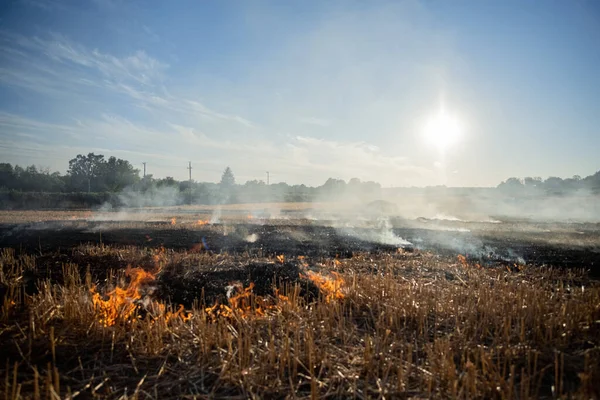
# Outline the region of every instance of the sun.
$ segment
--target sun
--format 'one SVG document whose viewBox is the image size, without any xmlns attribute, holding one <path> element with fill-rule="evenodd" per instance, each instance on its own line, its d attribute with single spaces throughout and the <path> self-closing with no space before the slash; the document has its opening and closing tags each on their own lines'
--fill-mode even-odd
<svg viewBox="0 0 600 400">
<path fill-rule="evenodd" d="M 448 113 L 442 108 L 438 113 L 434 115 L 426 122 L 424 130 L 424 135 L 427 140 L 432 143 L 440 149 L 440 151 L 444 151 L 449 147 L 459 141 L 462 132 L 462 128 L 459 119 L 455 116 Z"/>
</svg>

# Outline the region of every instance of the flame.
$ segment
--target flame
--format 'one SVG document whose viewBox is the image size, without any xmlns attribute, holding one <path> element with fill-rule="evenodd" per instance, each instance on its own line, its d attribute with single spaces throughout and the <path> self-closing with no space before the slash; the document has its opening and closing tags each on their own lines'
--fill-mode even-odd
<svg viewBox="0 0 600 400">
<path fill-rule="evenodd" d="M 233 319 L 237 316 L 242 318 L 257 317 L 262 317 L 266 316 L 268 311 L 281 311 L 281 303 L 285 302 L 289 302 L 289 297 L 279 293 L 279 289 L 275 289 L 274 297 L 267 298 L 253 294 L 254 283 L 250 283 L 248 287 L 244 288 L 241 285 L 235 286 L 238 293 L 229 297 L 227 305 L 217 303 L 210 307 L 206 307 L 204 311 L 212 319 L 222 318 Z"/>
<path fill-rule="evenodd" d="M 226 305 L 217 303 L 211 307 L 205 308 L 205 312 L 214 318 L 218 317 L 233 318 L 236 312 L 236 311 L 243 317 L 251 314 L 252 308 L 251 301 L 252 291 L 254 287 L 254 283 L 249 283 L 251 284 L 247 287 L 241 290 L 236 286 L 238 293 L 228 298 L 229 305 Z"/>
<path fill-rule="evenodd" d="M 118 287 L 102 296 L 94 284 L 89 290 L 92 296 L 92 303 L 99 322 L 106 327 L 113 326 L 120 322 L 126 322 L 137 318 L 137 312 L 139 308 L 142 295 L 141 289 L 146 285 L 150 284 L 155 281 L 156 277 L 166 262 L 166 251 L 164 247 L 160 247 L 153 256 L 155 266 L 153 271 L 147 271 L 141 268 L 135 268 L 127 267 L 125 274 L 129 279 L 128 284 L 124 287 Z M 182 304 L 177 311 L 167 311 L 165 314 L 165 305 L 154 300 L 150 304 L 150 308 L 157 310 L 159 315 L 164 315 L 164 320 L 167 321 L 177 318 L 187 321 L 192 317 L 192 313 L 186 313 Z"/>
<path fill-rule="evenodd" d="M 279 263 L 283 264 L 285 261 L 285 259 L 284 255 L 278 255 L 277 257 L 276 255 L 276 259 Z"/>
<path fill-rule="evenodd" d="M 112 326 L 121 321 L 127 321 L 133 317 L 138 307 L 136 301 L 141 299 L 140 287 L 144 284 L 154 281 L 155 275 L 140 268 L 132 268 L 128 267 L 125 274 L 131 278 L 129 284 L 124 288 L 117 287 L 113 290 L 107 293 L 108 299 L 104 300 L 100 294 L 96 290 L 95 285 L 90 288 L 90 292 L 92 295 L 92 303 L 98 315 L 99 322 L 105 326 Z"/>
<path fill-rule="evenodd" d="M 254 217 L 250 214 L 248 214 L 247 217 L 248 220 L 252 220 L 253 218 Z"/>
<path fill-rule="evenodd" d="M 305 275 L 301 273 L 300 276 L 301 278 L 310 280 L 318 286 L 321 291 L 325 296 L 325 298 L 328 303 L 334 300 L 340 299 L 344 299 L 344 295 L 341 290 L 341 289 L 345 282 L 343 278 L 337 273 L 333 271 L 331 273 L 332 277 L 325 276 L 319 273 L 308 270 Z"/>
<path fill-rule="evenodd" d="M 206 220 L 198 220 L 196 224 L 196 225 L 201 226 L 206 225 L 210 222 Z"/>
<path fill-rule="evenodd" d="M 463 267 L 467 267 L 468 265 L 466 257 L 461 254 L 460 253 L 457 257 L 458 260 Z"/>
<path fill-rule="evenodd" d="M 185 312 L 184 307 L 181 303 L 179 307 L 176 312 L 168 311 L 165 315 L 165 320 L 171 320 L 179 318 L 184 322 L 188 321 L 192 318 L 193 314 L 188 312 Z"/>
<path fill-rule="evenodd" d="M 171 225 L 176 225 L 177 221 L 177 220 L 174 216 L 170 221 Z"/>
</svg>

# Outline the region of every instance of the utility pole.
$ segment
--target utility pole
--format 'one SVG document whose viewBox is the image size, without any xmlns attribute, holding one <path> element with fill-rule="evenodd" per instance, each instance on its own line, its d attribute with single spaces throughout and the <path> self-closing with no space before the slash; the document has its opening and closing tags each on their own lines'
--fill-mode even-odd
<svg viewBox="0 0 600 400">
<path fill-rule="evenodd" d="M 192 202 L 192 179 L 191 172 L 192 170 L 191 161 L 189 161 L 188 169 L 189 171 L 189 202 L 190 206 Z"/>
<path fill-rule="evenodd" d="M 146 162 L 142 162 L 143 166 L 143 176 L 145 179 L 146 175 Z"/>
<path fill-rule="evenodd" d="M 267 187 L 269 184 L 270 178 L 269 171 L 266 171 L 267 179 Z"/>
</svg>

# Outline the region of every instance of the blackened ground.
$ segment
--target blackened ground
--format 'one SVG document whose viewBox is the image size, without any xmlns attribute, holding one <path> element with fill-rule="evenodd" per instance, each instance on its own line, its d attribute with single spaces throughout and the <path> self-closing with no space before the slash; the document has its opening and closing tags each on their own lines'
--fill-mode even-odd
<svg viewBox="0 0 600 400">
<path fill-rule="evenodd" d="M 186 228 L 173 228 L 163 223 L 137 224 L 134 228 L 123 227 L 117 223 L 97 222 L 83 222 L 73 223 L 57 221 L 27 224 L 0 224 L 0 247 L 11 247 L 23 252 L 40 254 L 59 249 L 67 250 L 84 243 L 116 245 L 132 245 L 146 247 L 164 247 L 178 250 L 197 249 L 218 253 L 243 254 L 264 256 L 281 255 L 292 257 L 300 255 L 311 257 L 349 257 L 358 252 L 395 252 L 399 246 L 409 250 L 414 247 L 447 255 L 464 254 L 470 259 L 486 263 L 507 262 L 589 269 L 592 276 L 600 277 L 600 231 L 581 233 L 529 232 L 515 225 L 514 231 L 497 231 L 483 230 L 470 232 L 413 228 L 394 228 L 393 233 L 413 244 L 404 246 L 377 243 L 372 241 L 381 233 L 386 233 L 388 240 L 391 233 L 368 228 L 354 228 L 350 231 L 317 225 L 294 225 L 286 226 L 243 224 L 228 226 L 213 226 Z M 554 240 L 560 233 L 561 241 Z"/>
<path fill-rule="evenodd" d="M 291 287 L 297 283 L 300 290 L 298 295 L 309 301 L 316 299 L 320 290 L 311 282 L 300 278 L 301 270 L 297 263 L 262 263 L 254 262 L 241 266 L 222 266 L 211 268 L 196 269 L 191 272 L 183 273 L 176 268 L 168 267 L 160 274 L 156 282 L 157 288 L 156 296 L 175 304 L 182 304 L 189 308 L 196 299 L 209 306 L 215 303 L 227 304 L 227 286 L 239 284 L 244 288 L 249 287 L 250 283 L 254 283 L 253 294 L 260 296 L 272 296 L 276 287 Z"/>
</svg>

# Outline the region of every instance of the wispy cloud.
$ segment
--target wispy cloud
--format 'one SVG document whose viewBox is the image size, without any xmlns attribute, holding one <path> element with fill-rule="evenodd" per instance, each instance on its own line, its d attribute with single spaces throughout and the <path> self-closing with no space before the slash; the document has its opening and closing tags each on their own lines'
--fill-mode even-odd
<svg viewBox="0 0 600 400">
<path fill-rule="evenodd" d="M 0 31 L 0 51 L 5 52 L 7 62 L 0 70 L 0 82 L 6 85 L 23 87 L 29 90 L 51 95 L 81 96 L 87 93 L 92 100 L 97 93 L 89 91 L 91 87 L 108 95 L 125 95 L 133 105 L 166 114 L 174 112 L 183 114 L 189 117 L 201 117 L 235 123 L 248 128 L 256 127 L 251 121 L 243 117 L 217 111 L 196 100 L 175 95 L 167 88 L 166 77 L 169 65 L 149 55 L 142 50 L 120 57 L 95 49 L 91 49 L 70 40 L 63 35 L 53 33 L 47 38 L 29 37 Z"/>
<path fill-rule="evenodd" d="M 59 0 L 19 0 L 19 3 L 23 4 L 27 6 L 36 8 L 41 9 L 45 11 L 58 10 L 66 10 L 66 5 Z"/>
</svg>

